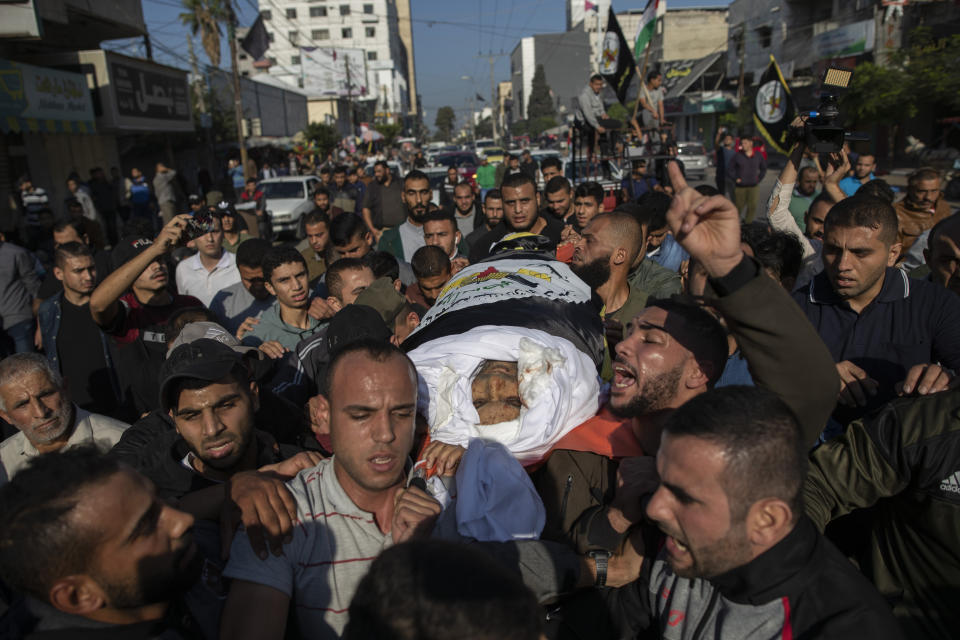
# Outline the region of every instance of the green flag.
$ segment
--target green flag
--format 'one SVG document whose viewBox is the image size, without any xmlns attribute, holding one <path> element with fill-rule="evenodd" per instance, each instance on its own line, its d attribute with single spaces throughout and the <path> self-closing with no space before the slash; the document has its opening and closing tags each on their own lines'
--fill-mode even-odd
<svg viewBox="0 0 960 640">
<path fill-rule="evenodd" d="M 657 16 L 657 10 L 661 0 L 649 0 L 644 10 L 640 21 L 635 39 L 634 56 L 638 62 L 641 55 L 652 39 L 655 32 Z"/>
</svg>

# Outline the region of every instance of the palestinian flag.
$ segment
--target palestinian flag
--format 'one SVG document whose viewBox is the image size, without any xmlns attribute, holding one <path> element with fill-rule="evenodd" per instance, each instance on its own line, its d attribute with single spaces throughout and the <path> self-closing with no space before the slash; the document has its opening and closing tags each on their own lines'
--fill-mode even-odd
<svg viewBox="0 0 960 640">
<path fill-rule="evenodd" d="M 638 62 L 642 54 L 654 36 L 656 29 L 657 13 L 661 0 L 649 0 L 643 12 L 635 38 L 634 51 L 634 57 Z"/>
<path fill-rule="evenodd" d="M 754 122 L 757 128 L 773 149 L 780 153 L 785 154 L 789 153 L 787 140 L 789 133 L 789 127 L 797 113 L 797 109 L 788 86 L 773 55 L 771 55 L 769 65 L 763 75 L 754 99 Z"/>
</svg>

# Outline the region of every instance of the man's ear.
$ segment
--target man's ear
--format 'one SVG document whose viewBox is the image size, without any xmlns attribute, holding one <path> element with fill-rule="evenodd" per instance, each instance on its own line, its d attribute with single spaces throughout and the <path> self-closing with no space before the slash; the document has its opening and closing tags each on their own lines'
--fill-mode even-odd
<svg viewBox="0 0 960 640">
<path fill-rule="evenodd" d="M 393 281 L 393 286 L 395 290 L 399 293 L 401 290 L 403 285 L 401 280 L 398 278 Z"/>
<path fill-rule="evenodd" d="M 328 296 L 326 300 L 329 306 L 335 310 L 335 312 L 339 312 L 343 307 L 341 301 L 337 298 L 333 296 Z"/>
<path fill-rule="evenodd" d="M 753 546 L 763 549 L 769 548 L 778 542 L 788 531 L 793 520 L 792 508 L 783 499 L 770 497 L 759 500 L 750 507 L 746 519 L 746 528 L 748 539 Z"/>
<path fill-rule="evenodd" d="M 62 282 L 64 278 L 64 272 L 60 267 L 54 266 L 53 269 L 53 275 L 57 280 Z"/>
<path fill-rule="evenodd" d="M 48 595 L 49 600 L 53 607 L 68 614 L 80 616 L 85 616 L 107 605 L 107 599 L 100 586 L 87 575 L 72 575 L 57 580 L 51 588 Z"/>
<path fill-rule="evenodd" d="M 901 253 L 902 247 L 902 243 L 896 242 L 890 248 L 888 257 L 887 266 L 891 267 L 896 265 L 898 259 Z"/>
<path fill-rule="evenodd" d="M 700 362 L 695 358 L 691 357 L 689 360 L 689 365 L 687 373 L 685 377 L 685 386 L 689 389 L 694 389 L 704 387 L 708 384 L 713 371 L 713 367 L 712 363 L 706 362 Z"/>
<path fill-rule="evenodd" d="M 626 260 L 628 255 L 627 250 L 623 247 L 618 247 L 614 252 L 612 257 L 613 261 L 613 264 L 618 265 L 623 264 Z"/>
<path fill-rule="evenodd" d="M 253 412 L 257 412 L 260 408 L 259 389 L 258 384 L 256 380 L 251 380 L 249 384 L 249 389 L 251 401 Z"/>
<path fill-rule="evenodd" d="M 310 423 L 310 427 L 315 436 L 330 435 L 330 404 L 326 397 L 322 394 L 317 394 L 308 403 L 311 410 Z"/>
<path fill-rule="evenodd" d="M 264 281 L 264 285 L 267 290 L 272 296 L 276 297 L 276 291 L 272 284 L 268 281 Z"/>
</svg>

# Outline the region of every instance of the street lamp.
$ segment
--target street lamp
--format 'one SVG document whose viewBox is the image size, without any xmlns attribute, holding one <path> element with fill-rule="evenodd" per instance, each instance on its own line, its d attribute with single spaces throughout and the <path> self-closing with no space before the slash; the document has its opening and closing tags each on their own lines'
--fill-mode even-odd
<svg viewBox="0 0 960 640">
<path fill-rule="evenodd" d="M 476 124 L 474 119 L 475 105 L 475 91 L 473 91 L 473 86 L 471 83 L 471 98 L 470 103 L 471 107 L 470 122 L 470 129 L 474 150 L 476 150 Z M 473 82 L 472 76 L 464 75 L 459 79 Z"/>
</svg>

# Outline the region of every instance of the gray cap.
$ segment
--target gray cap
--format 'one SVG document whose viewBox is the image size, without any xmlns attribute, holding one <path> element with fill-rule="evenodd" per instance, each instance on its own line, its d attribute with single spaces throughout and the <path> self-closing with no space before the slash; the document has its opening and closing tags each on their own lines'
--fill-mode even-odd
<svg viewBox="0 0 960 640">
<path fill-rule="evenodd" d="M 188 344 L 200 339 L 210 339 L 224 344 L 241 354 L 248 355 L 256 355 L 258 359 L 262 357 L 262 353 L 254 347 L 243 346 L 238 340 L 223 327 L 217 323 L 206 321 L 188 323 L 182 328 L 181 332 L 168 349 L 167 358 L 179 345 Z"/>
</svg>

